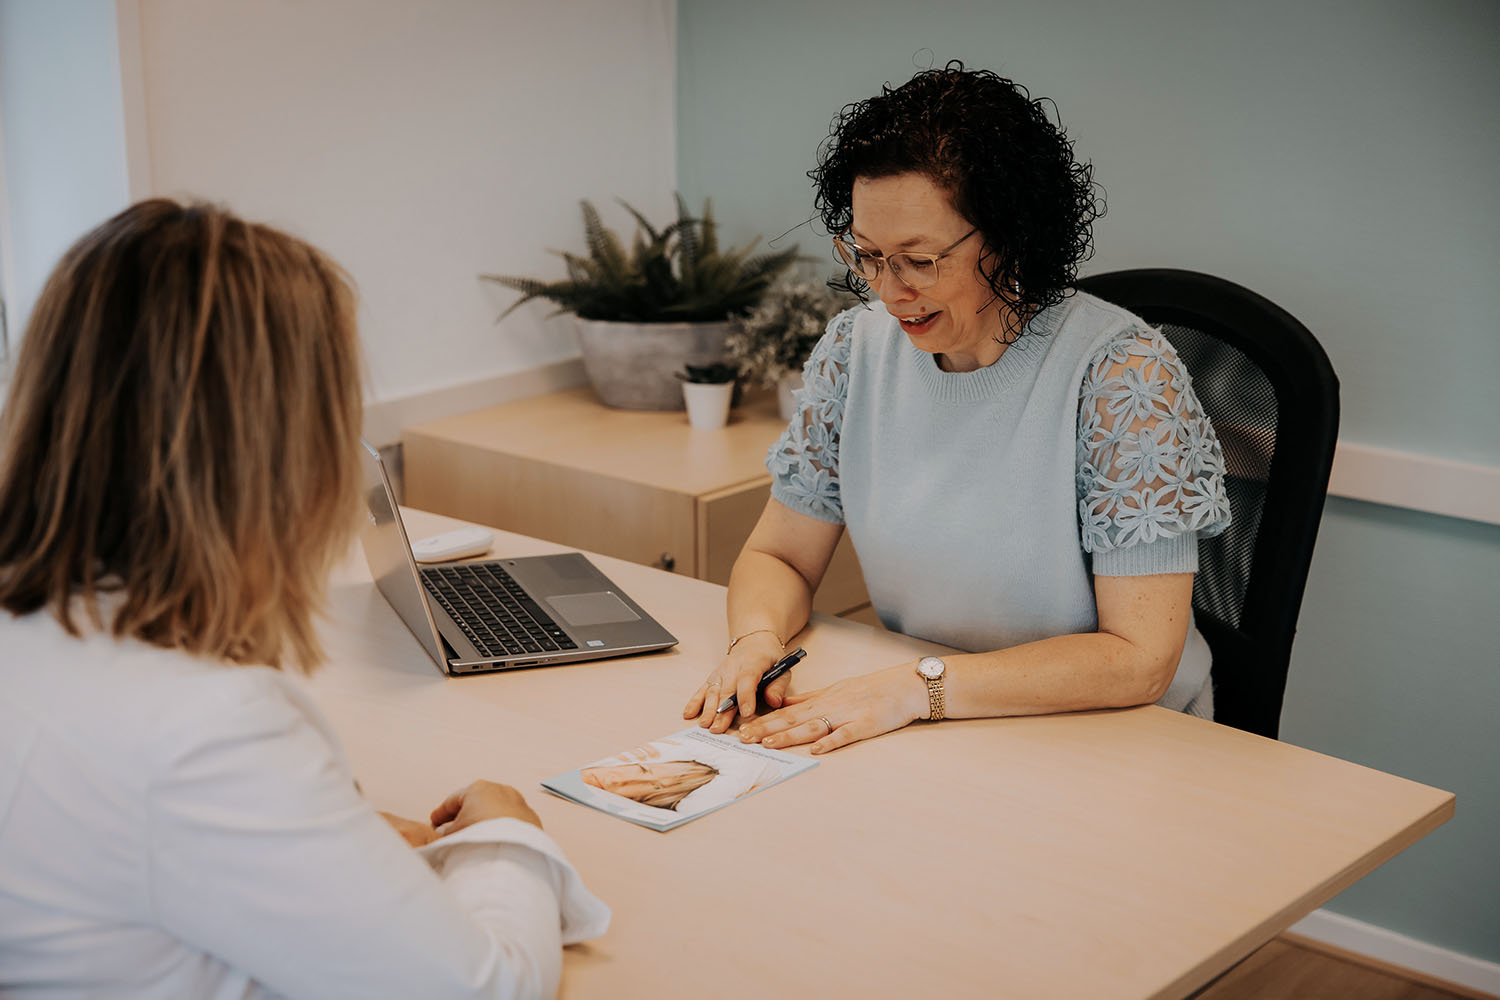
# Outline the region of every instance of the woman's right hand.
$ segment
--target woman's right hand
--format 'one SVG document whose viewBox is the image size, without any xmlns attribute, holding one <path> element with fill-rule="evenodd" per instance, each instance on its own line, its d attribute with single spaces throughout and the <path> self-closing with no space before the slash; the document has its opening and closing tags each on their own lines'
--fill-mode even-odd
<svg viewBox="0 0 1500 1000">
<path fill-rule="evenodd" d="M 540 819 L 527 803 L 521 793 L 511 786 L 480 780 L 452 794 L 431 813 L 430 820 L 437 837 L 445 836 L 487 819 L 502 818 L 517 818 L 541 828 Z"/>
<path fill-rule="evenodd" d="M 715 733 L 722 733 L 728 730 L 738 717 L 743 720 L 753 716 L 757 711 L 756 688 L 761 677 L 783 654 L 783 648 L 773 634 L 766 630 L 744 636 L 730 651 L 718 666 L 688 700 L 683 712 L 685 720 L 697 717 L 698 725 Z M 770 683 L 763 694 L 767 709 L 780 708 L 790 683 L 790 672 Z M 717 711 L 718 705 L 731 693 L 736 694 L 738 706 L 723 713 Z"/>
</svg>

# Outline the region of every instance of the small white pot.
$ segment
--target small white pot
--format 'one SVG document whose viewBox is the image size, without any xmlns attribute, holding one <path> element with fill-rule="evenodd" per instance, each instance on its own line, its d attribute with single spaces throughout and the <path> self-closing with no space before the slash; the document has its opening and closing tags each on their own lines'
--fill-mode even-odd
<svg viewBox="0 0 1500 1000">
<path fill-rule="evenodd" d="M 714 384 L 683 382 L 682 389 L 690 425 L 694 428 L 711 429 L 724 427 L 727 423 L 734 386 L 733 382 Z"/>
</svg>

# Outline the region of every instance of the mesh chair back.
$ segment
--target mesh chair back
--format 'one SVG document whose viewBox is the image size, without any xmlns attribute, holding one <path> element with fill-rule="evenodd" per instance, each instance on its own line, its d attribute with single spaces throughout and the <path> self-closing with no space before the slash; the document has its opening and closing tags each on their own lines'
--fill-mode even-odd
<svg viewBox="0 0 1500 1000">
<path fill-rule="evenodd" d="M 1194 582 L 1193 605 L 1197 625 L 1212 649 L 1216 721 L 1276 738 L 1294 634 L 1329 478 L 1338 427 L 1338 382 L 1324 351 L 1306 327 L 1272 302 L 1236 284 L 1197 272 L 1169 269 L 1142 269 L 1101 274 L 1080 280 L 1077 288 L 1127 309 L 1161 330 L 1188 368 L 1197 395 L 1214 426 L 1224 452 L 1232 525 L 1219 537 L 1199 540 L 1199 570 Z"/>
</svg>

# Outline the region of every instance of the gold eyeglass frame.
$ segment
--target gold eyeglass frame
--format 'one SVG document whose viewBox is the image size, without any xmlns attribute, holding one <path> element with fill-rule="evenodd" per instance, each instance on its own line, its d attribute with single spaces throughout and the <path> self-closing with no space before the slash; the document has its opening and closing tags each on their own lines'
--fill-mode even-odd
<svg viewBox="0 0 1500 1000">
<path fill-rule="evenodd" d="M 894 277 L 904 285 L 913 290 L 922 290 L 935 286 L 942 277 L 938 261 L 950 254 L 977 232 L 979 228 L 975 227 L 946 248 L 934 253 L 927 253 L 903 251 L 888 255 L 873 254 L 846 238 L 847 234 L 832 237 L 838 257 L 854 275 L 867 283 L 872 283 L 879 277 L 881 268 L 889 263 Z M 902 266 L 895 262 L 903 259 L 926 262 L 932 266 L 932 281 L 925 284 L 915 284 L 902 274 Z M 850 256 L 850 247 L 875 263 L 873 273 L 868 276 L 862 274 Z"/>
</svg>

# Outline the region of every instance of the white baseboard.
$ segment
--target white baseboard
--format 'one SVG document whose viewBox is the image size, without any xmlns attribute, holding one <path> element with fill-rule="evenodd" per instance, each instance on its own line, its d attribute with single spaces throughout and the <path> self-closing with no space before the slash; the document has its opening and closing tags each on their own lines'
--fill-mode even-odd
<svg viewBox="0 0 1500 1000">
<path fill-rule="evenodd" d="M 1328 492 L 1333 495 L 1492 524 L 1500 524 L 1500 468 L 1449 460 L 1374 446 L 1340 441 L 1337 446 Z"/>
<path fill-rule="evenodd" d="M 435 390 L 368 404 L 365 408 L 364 437 L 379 447 L 397 442 L 404 428 L 418 424 L 585 384 L 587 380 L 581 359 L 573 358 L 529 370 L 478 379 Z"/>
<path fill-rule="evenodd" d="M 1500 996 L 1500 964 L 1460 954 L 1351 918 L 1320 909 L 1308 915 L 1288 929 L 1292 933 L 1470 989 Z"/>
</svg>

